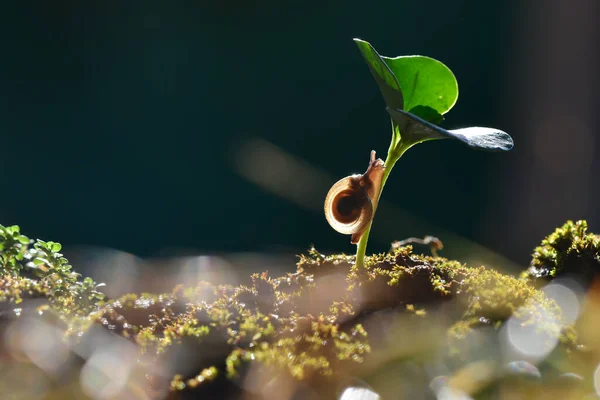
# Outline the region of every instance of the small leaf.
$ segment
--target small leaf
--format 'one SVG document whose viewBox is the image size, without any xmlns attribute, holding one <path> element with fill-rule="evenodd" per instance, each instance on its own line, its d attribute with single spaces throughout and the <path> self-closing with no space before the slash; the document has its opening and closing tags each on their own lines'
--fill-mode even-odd
<svg viewBox="0 0 600 400">
<path fill-rule="evenodd" d="M 441 115 L 449 111 L 455 104 L 458 98 L 458 83 L 452 71 L 440 61 L 424 56 L 404 56 L 392 58 L 383 56 L 382 58 L 388 65 L 398 81 L 404 97 L 404 105 L 403 110 L 410 110 L 418 106 L 430 107 Z"/>
<path fill-rule="evenodd" d="M 466 128 L 458 129 L 447 131 L 457 139 L 465 143 L 474 149 L 478 149 L 492 151 L 510 151 L 514 146 L 513 140 L 509 134 L 498 129 L 485 127 L 470 127 Z"/>
<path fill-rule="evenodd" d="M 420 106 L 413 107 L 409 112 L 425 120 L 434 124 L 438 124 L 442 122 L 444 118 L 439 112 L 432 108 L 428 106 Z"/>
<path fill-rule="evenodd" d="M 456 139 L 464 143 L 477 150 L 496 151 L 506 151 L 511 150 L 514 145 L 513 141 L 510 135 L 500 130 L 491 128 L 479 127 L 474 127 L 452 130 L 446 130 L 422 119 L 412 114 L 402 110 L 388 108 L 388 111 L 399 128 L 400 134 L 410 142 L 417 143 L 429 140 L 448 138 Z"/>
<path fill-rule="evenodd" d="M 370 43 L 367 42 L 360 39 L 354 39 L 357 45 L 369 67 L 378 85 L 388 107 L 395 108 L 404 109 L 404 103 L 402 90 L 397 78 Z"/>
<path fill-rule="evenodd" d="M 428 121 L 435 123 L 441 122 L 442 116 L 454 106 L 458 97 L 458 84 L 454 75 L 450 69 L 439 61 L 429 57 L 421 56 L 404 56 L 392 58 L 379 55 L 372 45 L 365 41 L 358 39 L 354 39 L 367 63 L 381 91 L 387 106 L 393 109 L 409 110 L 416 115 Z"/>
<path fill-rule="evenodd" d="M 28 237 L 21 235 L 18 237 L 18 241 L 23 244 L 28 244 L 30 243 L 30 239 Z"/>
<path fill-rule="evenodd" d="M 33 259 L 33 265 L 38 268 L 45 272 L 49 271 L 47 270 L 49 269 L 45 266 L 50 266 L 50 263 L 45 258 L 37 257 Z"/>
<path fill-rule="evenodd" d="M 54 252 L 58 252 L 62 249 L 62 245 L 60 243 L 52 242 L 51 243 L 51 251 Z"/>
</svg>

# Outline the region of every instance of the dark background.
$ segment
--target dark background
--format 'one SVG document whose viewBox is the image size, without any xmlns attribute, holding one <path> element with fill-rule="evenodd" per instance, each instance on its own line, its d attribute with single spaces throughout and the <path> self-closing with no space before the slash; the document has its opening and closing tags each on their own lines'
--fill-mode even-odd
<svg viewBox="0 0 600 400">
<path fill-rule="evenodd" d="M 349 173 L 364 172 L 371 148 L 384 158 L 390 139 L 389 121 L 377 87 L 351 38 L 367 39 L 384 55 L 424 54 L 440 60 L 451 68 L 459 81 L 460 99 L 446 119 L 444 127 L 493 126 L 509 132 L 517 143 L 512 153 L 498 154 L 475 152 L 457 142 L 437 141 L 414 147 L 397 165 L 383 194 L 386 204 L 402 212 L 375 222 L 370 251 L 385 251 L 392 240 L 433 233 L 443 240 L 452 233 L 468 244 L 474 241 L 524 267 L 534 246 L 556 226 L 568 219 L 586 218 L 594 231 L 600 231 L 598 176 L 598 26 L 598 2 L 593 0 L 530 2 L 432 1 L 222 1 L 47 1 L 5 2 L 0 7 L 0 224 L 19 224 L 26 235 L 62 242 L 64 246 L 89 245 L 108 247 L 144 257 L 185 253 L 240 253 L 297 254 L 313 243 L 323 251 L 354 251 L 347 238 L 329 228 L 319 207 L 330 184 Z M 293 201 L 247 178 L 247 164 L 257 165 L 252 153 L 259 143 L 326 175 L 328 185 L 317 184 L 308 201 Z M 304 175 L 297 186 L 289 175 L 280 184 L 310 190 L 311 176 Z M 281 165 L 266 159 L 257 168 L 271 174 Z M 444 249 L 447 256 L 460 254 L 461 240 Z"/>
</svg>

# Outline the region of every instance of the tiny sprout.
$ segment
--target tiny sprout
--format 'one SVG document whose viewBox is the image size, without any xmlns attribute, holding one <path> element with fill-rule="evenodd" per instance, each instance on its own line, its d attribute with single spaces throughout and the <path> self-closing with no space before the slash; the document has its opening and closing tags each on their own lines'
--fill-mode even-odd
<svg viewBox="0 0 600 400">
<path fill-rule="evenodd" d="M 513 148 L 513 141 L 510 135 L 498 129 L 482 127 L 473 127 L 451 130 L 447 130 L 437 125 L 444 120 L 443 115 L 453 107 L 458 97 L 458 84 L 452 71 L 440 61 L 424 56 L 403 56 L 393 58 L 382 56 L 366 41 L 354 39 L 377 83 L 385 101 L 387 110 L 391 117 L 392 137 L 386 160 L 375 160 L 375 151 L 372 152 L 370 164 L 365 174 L 346 177 L 335 183 L 327 195 L 325 203 L 325 215 L 331 226 L 340 233 L 353 235 L 350 242 L 357 245 L 355 266 L 363 268 L 367 242 L 375 213 L 384 186 L 395 164 L 407 150 L 416 144 L 431 140 L 450 138 L 461 142 L 476 150 L 495 151 L 507 151 Z M 427 241 L 427 237 L 420 242 L 415 242 L 430 245 L 434 256 L 441 247 L 440 239 Z"/>
</svg>

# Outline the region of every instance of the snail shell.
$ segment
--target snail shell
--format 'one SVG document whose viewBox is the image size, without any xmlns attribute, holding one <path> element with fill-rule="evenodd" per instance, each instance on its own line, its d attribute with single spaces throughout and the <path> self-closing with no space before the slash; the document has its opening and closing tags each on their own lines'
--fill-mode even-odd
<svg viewBox="0 0 600 400">
<path fill-rule="evenodd" d="M 368 170 L 362 175 L 352 175 L 344 178 L 335 183 L 329 191 L 326 197 L 324 207 L 326 219 L 333 229 L 343 234 L 352 234 L 351 243 L 355 244 L 359 242 L 364 232 L 369 226 L 376 210 L 383 177 L 384 165 L 382 159 L 375 159 L 375 151 L 372 151 Z"/>
</svg>

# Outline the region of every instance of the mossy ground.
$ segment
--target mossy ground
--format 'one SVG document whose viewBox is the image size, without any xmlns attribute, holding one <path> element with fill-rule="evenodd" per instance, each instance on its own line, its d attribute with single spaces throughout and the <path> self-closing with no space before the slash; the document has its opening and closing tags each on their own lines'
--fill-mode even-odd
<svg viewBox="0 0 600 400">
<path fill-rule="evenodd" d="M 3 240 L 0 287 L 0 325 L 5 332 L 1 355 L 5 369 L 16 371 L 38 368 L 50 377 L 46 398 L 58 393 L 64 398 L 111 398 L 84 379 L 93 371 L 102 372 L 113 385 L 115 398 L 209 398 L 291 398 L 293 393 L 302 393 L 301 398 L 335 398 L 349 382 L 369 383 L 383 398 L 436 398 L 428 384 L 435 375 L 446 375 L 454 388 L 478 397 L 496 396 L 516 387 L 538 396 L 556 391 L 554 386 L 510 381 L 513 375 L 505 373 L 506 359 L 501 340 L 508 319 L 522 326 L 534 327 L 539 340 L 559 343 L 537 366 L 549 375 L 572 371 L 592 381 L 593 362 L 600 348 L 600 343 L 591 332 L 599 321 L 592 311 L 600 304 L 592 290 L 579 326 L 564 324 L 560 307 L 539 289 L 539 279 L 549 280 L 566 273 L 581 275 L 594 286 L 600 258 L 598 235 L 587 234 L 585 222 L 569 222 L 543 241 L 535 251 L 531 268 L 520 277 L 512 277 L 484 267 L 471 267 L 443 258 L 414 254 L 410 245 L 366 258 L 365 269 L 355 269 L 352 256 L 320 254 L 315 248 L 299 258 L 296 272 L 273 278 L 265 272 L 253 275 L 247 285 L 231 286 L 199 282 L 190 287 L 180 286 L 165 294 L 130 294 L 117 299 L 105 299 L 90 283 L 70 282 L 66 289 L 50 259 L 63 259 L 57 251 L 50 251 L 46 271 L 26 277 L 24 263 L 30 251 L 27 240 Z M 61 342 L 53 341 L 38 346 L 41 353 L 56 346 L 66 346 L 66 361 L 60 365 L 39 361 L 15 331 L 24 332 L 19 320 L 43 321 L 43 326 L 62 333 Z M 127 369 L 103 371 L 102 346 L 119 348 L 117 355 L 127 354 Z M 576 394 L 593 390 L 593 385 L 578 385 Z M 11 382 L 1 381 L 0 392 L 11 387 Z"/>
</svg>

